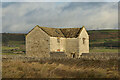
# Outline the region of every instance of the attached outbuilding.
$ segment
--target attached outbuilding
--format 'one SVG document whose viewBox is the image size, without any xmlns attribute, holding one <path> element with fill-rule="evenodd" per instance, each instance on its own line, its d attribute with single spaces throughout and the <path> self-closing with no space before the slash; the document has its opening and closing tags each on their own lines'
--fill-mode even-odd
<svg viewBox="0 0 120 80">
<path fill-rule="evenodd" d="M 60 55 L 62 57 L 66 57 L 64 56 L 69 57 L 76 58 L 81 57 L 79 56 L 83 53 L 89 53 L 89 36 L 84 26 L 81 28 L 55 28 L 41 27 L 37 25 L 37 26 L 34 27 L 26 36 L 26 54 L 27 56 L 36 57 L 58 57 Z"/>
</svg>

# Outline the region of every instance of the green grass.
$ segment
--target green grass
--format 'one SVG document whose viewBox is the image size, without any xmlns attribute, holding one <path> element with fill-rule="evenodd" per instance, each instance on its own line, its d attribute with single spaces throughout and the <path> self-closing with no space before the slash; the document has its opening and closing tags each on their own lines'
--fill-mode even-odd
<svg viewBox="0 0 120 80">
<path fill-rule="evenodd" d="M 100 48 L 92 48 L 94 49 L 90 49 L 91 54 L 93 52 L 107 52 L 114 53 L 118 53 L 118 49 L 112 49 Z"/>
<path fill-rule="evenodd" d="M 19 47 L 12 47 L 2 46 L 2 50 L 8 50 L 15 49 L 19 49 Z"/>
<path fill-rule="evenodd" d="M 111 32 L 109 33 L 113 32 L 117 32 L 120 31 L 120 30 L 90 30 L 87 32 L 91 33 L 96 32 Z"/>
<path fill-rule="evenodd" d="M 111 42 L 111 43 L 115 41 L 119 41 L 119 39 L 117 38 L 115 39 L 100 39 L 92 41 L 91 39 L 90 43 L 92 44 L 97 43 L 110 42 Z"/>
<path fill-rule="evenodd" d="M 25 45 L 25 41 L 9 41 L 8 43 L 9 45 L 13 45 L 17 47 L 19 47 L 21 45 Z"/>
<path fill-rule="evenodd" d="M 11 53 L 2 53 L 2 55 L 17 55 L 19 54 Z"/>
<path fill-rule="evenodd" d="M 19 54 L 13 52 L 18 52 L 20 55 L 19 51 L 24 51 L 26 50 L 20 47 L 14 47 L 2 46 L 2 55 L 17 55 Z M 13 49 L 13 50 L 12 51 L 12 49 Z"/>
<path fill-rule="evenodd" d="M 24 44 L 26 42 L 24 41 L 9 41 L 9 44 L 15 44 L 19 45 L 20 44 Z"/>
</svg>

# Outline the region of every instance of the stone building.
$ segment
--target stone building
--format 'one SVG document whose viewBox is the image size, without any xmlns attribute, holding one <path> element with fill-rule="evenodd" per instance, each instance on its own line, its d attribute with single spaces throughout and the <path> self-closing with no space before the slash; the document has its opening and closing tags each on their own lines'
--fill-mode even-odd
<svg viewBox="0 0 120 80">
<path fill-rule="evenodd" d="M 38 57 L 51 57 L 55 55 L 57 56 L 55 57 L 59 57 L 56 55 L 63 55 L 69 57 L 76 58 L 81 57 L 79 56 L 83 53 L 89 53 L 89 36 L 84 26 L 81 28 L 55 28 L 41 27 L 37 25 L 37 26 L 34 27 L 26 36 L 26 54 L 27 56 Z"/>
</svg>

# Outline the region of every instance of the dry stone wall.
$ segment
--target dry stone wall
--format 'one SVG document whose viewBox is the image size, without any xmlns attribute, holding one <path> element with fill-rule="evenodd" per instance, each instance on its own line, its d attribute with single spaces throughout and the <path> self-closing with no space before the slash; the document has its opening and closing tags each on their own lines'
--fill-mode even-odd
<svg viewBox="0 0 120 80">
<path fill-rule="evenodd" d="M 34 27 L 36 28 L 30 32 L 26 37 L 26 54 L 27 56 L 42 57 L 50 57 L 49 53 L 50 51 L 50 37 L 43 31 L 39 28 L 38 27 Z"/>
<path fill-rule="evenodd" d="M 79 46 L 78 39 L 76 38 L 67 38 L 66 41 L 66 53 L 68 57 L 74 57 L 78 57 L 79 50 Z M 73 56 L 73 55 L 74 55 L 75 56 Z"/>
<path fill-rule="evenodd" d="M 67 56 L 63 53 L 61 53 L 55 54 L 57 53 L 52 53 L 51 56 L 53 57 L 46 57 L 48 58 L 44 57 L 40 57 L 42 58 L 32 56 L 30 57 L 29 57 L 25 55 L 4 55 L 2 56 L 2 60 L 8 60 L 6 59 L 10 60 L 14 59 L 15 60 L 27 60 L 25 61 L 30 60 L 32 60 L 30 61 L 35 60 L 39 60 L 43 59 L 43 60 L 55 58 L 56 59 L 62 59 L 60 58 L 67 59 L 73 59 L 69 57 L 65 57 Z M 74 58 L 74 59 L 78 59 L 92 60 L 105 60 L 116 59 L 120 59 L 120 57 L 117 55 L 120 53 L 84 53 L 78 58 Z M 54 56 L 59 56 L 57 58 Z"/>
<path fill-rule="evenodd" d="M 100 60 L 113 59 L 118 59 L 118 54 L 120 53 L 82 53 L 81 58 L 88 59 L 93 59 L 98 60 L 96 59 Z"/>
<path fill-rule="evenodd" d="M 57 37 L 50 37 L 50 52 L 53 52 L 58 51 L 56 50 L 60 48 L 59 44 L 60 45 L 57 41 Z"/>
<path fill-rule="evenodd" d="M 79 55 L 81 55 L 83 53 L 89 53 L 89 36 L 86 30 L 85 29 L 84 27 L 83 29 L 79 36 L 78 35 L 79 43 Z"/>
<path fill-rule="evenodd" d="M 50 52 L 57 52 L 58 48 L 60 51 L 61 52 L 65 52 L 66 48 L 66 38 L 62 38 L 58 37 L 60 38 L 56 37 L 50 37 Z M 58 41 L 59 38 L 59 43 Z"/>
<path fill-rule="evenodd" d="M 66 52 L 66 38 L 60 38 L 60 49 L 62 52 Z"/>
<path fill-rule="evenodd" d="M 66 58 L 68 56 L 63 52 L 50 52 L 50 57 L 53 58 Z"/>
</svg>

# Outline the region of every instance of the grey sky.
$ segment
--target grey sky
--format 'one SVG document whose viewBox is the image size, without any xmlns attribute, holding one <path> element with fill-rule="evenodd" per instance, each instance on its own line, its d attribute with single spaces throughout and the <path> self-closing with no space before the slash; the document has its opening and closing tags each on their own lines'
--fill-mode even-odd
<svg viewBox="0 0 120 80">
<path fill-rule="evenodd" d="M 3 2 L 116 2 L 120 1 L 120 0 L 0 0 Z"/>
<path fill-rule="evenodd" d="M 2 20 L 3 32 L 16 32 L 20 33 L 25 32 L 25 33 L 32 29 L 35 25 L 43 26 L 48 27 L 55 27 L 59 28 L 64 27 L 81 27 L 84 25 L 87 29 L 91 30 L 98 29 L 117 29 L 118 27 L 118 3 L 116 2 L 32 2 L 34 3 L 28 2 L 3 2 L 2 5 Z"/>
</svg>

